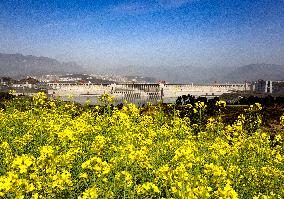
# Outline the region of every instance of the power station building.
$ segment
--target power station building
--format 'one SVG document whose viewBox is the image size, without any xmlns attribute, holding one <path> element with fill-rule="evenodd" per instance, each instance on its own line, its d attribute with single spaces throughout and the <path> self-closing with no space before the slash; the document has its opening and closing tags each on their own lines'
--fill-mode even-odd
<svg viewBox="0 0 284 199">
<path fill-rule="evenodd" d="M 259 80 L 253 84 L 253 91 L 263 93 L 269 93 L 280 94 L 284 94 L 284 81 L 276 81 L 266 80 L 268 81 L 263 80 Z"/>
</svg>

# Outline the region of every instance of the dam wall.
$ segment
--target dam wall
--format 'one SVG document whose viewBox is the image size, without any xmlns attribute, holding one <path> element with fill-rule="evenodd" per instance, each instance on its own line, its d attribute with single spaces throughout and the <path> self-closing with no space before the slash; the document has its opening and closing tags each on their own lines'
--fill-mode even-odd
<svg viewBox="0 0 284 199">
<path fill-rule="evenodd" d="M 251 87 L 248 83 L 240 84 L 175 84 L 103 84 L 100 85 L 96 84 L 78 84 L 50 83 L 49 85 L 48 94 L 54 96 L 99 96 L 103 94 L 108 94 L 113 96 L 117 98 L 129 100 L 136 99 L 152 100 L 175 99 L 180 96 L 189 94 L 198 97 L 200 96 L 210 98 L 217 97 L 225 93 L 229 93 L 239 91 L 246 91 L 251 89 Z"/>
</svg>

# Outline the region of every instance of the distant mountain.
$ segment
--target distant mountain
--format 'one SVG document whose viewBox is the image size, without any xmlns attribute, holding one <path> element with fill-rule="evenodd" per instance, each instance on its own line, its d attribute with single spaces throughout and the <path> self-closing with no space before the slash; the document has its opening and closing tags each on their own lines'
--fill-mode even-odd
<svg viewBox="0 0 284 199">
<path fill-rule="evenodd" d="M 224 80 L 227 81 L 243 82 L 244 81 L 255 81 L 260 79 L 267 80 L 284 80 L 284 65 L 266 64 L 252 64 L 240 67 L 239 67 L 234 70 L 223 77 Z"/>
<path fill-rule="evenodd" d="M 226 73 L 231 71 L 231 68 L 213 67 L 215 68 L 207 68 L 188 66 L 175 66 L 167 67 L 161 66 L 153 67 L 149 67 L 127 66 L 129 67 L 109 68 L 97 68 L 98 72 L 105 74 L 109 74 L 132 75 L 138 75 L 142 76 L 153 77 L 159 80 L 164 80 L 171 83 L 211 83 L 216 81 L 220 81 Z"/>
<path fill-rule="evenodd" d="M 163 66 L 149 67 L 132 66 L 112 68 L 113 67 L 97 67 L 95 73 L 108 74 L 131 76 L 141 76 L 159 80 L 164 80 L 173 83 L 201 83 L 224 82 L 234 82 L 255 81 L 260 79 L 267 80 L 284 80 L 284 65 L 266 64 L 252 64 L 235 68 L 229 67 L 207 67 L 181 66 L 175 66 L 167 67 Z M 57 60 L 45 57 L 38 57 L 30 55 L 26 56 L 19 54 L 6 54 L 0 53 L 0 76 L 7 76 L 20 78 L 29 75 L 59 74 L 74 73 L 86 73 L 91 72 L 91 66 L 88 71 L 75 63 L 66 63 L 57 61 Z"/>
<path fill-rule="evenodd" d="M 53 59 L 46 57 L 38 57 L 30 55 L 26 56 L 25 56 L 21 54 L 6 54 L 0 53 L 0 76 L 22 77 L 28 75 L 33 75 L 54 74 L 58 74 L 73 73 L 84 72 L 83 68 L 77 64 L 72 62 L 68 63 L 60 62 L 54 59 Z"/>
<path fill-rule="evenodd" d="M 267 80 L 284 80 L 284 66 L 280 65 L 266 64 L 251 64 L 249 65 L 243 66 L 235 68 L 229 67 L 197 67 L 189 66 L 155 67 L 136 67 L 138 66 L 121 67 L 116 69 L 110 68 L 109 69 L 105 68 L 99 72 L 118 74 L 125 75 L 139 75 L 143 76 L 154 77 L 159 80 L 165 80 L 171 83 L 210 83 L 217 82 L 221 83 L 234 82 L 255 81 L 260 79 Z"/>
</svg>

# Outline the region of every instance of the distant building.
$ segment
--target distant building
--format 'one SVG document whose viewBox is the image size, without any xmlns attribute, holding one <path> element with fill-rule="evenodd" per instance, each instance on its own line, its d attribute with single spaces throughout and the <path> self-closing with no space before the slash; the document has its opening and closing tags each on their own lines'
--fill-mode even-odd
<svg viewBox="0 0 284 199">
<path fill-rule="evenodd" d="M 253 83 L 253 91 L 263 93 L 266 91 L 266 81 L 262 80 L 258 80 L 258 81 Z"/>
<path fill-rule="evenodd" d="M 263 93 L 270 93 L 283 94 L 284 92 L 284 81 L 274 81 L 266 80 L 268 81 L 261 80 L 259 80 L 253 84 L 253 91 Z"/>
<path fill-rule="evenodd" d="M 279 93 L 283 94 L 284 92 L 284 81 L 274 81 L 272 84 L 273 93 L 274 93 L 281 94 Z"/>
</svg>

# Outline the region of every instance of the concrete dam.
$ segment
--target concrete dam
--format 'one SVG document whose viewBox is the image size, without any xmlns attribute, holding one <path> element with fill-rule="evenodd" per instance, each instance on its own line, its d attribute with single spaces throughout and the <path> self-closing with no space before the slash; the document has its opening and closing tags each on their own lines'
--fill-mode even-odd
<svg viewBox="0 0 284 199">
<path fill-rule="evenodd" d="M 244 91 L 251 90 L 251 85 L 247 83 L 239 84 L 155 84 L 147 83 L 111 84 L 83 84 L 53 83 L 49 83 L 48 95 L 55 97 L 65 97 L 69 96 L 78 97 L 89 99 L 99 96 L 103 94 L 108 94 L 115 97 L 115 99 L 124 100 L 131 102 L 140 101 L 144 103 L 148 101 L 152 102 L 156 102 L 158 100 L 163 100 L 163 102 L 168 103 L 174 102 L 179 96 L 186 95 L 190 94 L 196 97 L 203 97 L 212 98 L 217 97 L 225 93 L 229 93 L 239 91 Z"/>
</svg>

